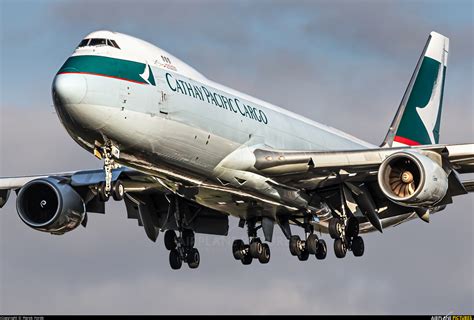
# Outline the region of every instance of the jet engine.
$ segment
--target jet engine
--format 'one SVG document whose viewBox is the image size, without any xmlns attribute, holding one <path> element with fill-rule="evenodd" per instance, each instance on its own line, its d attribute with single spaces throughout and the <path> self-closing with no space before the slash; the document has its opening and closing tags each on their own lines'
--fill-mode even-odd
<svg viewBox="0 0 474 320">
<path fill-rule="evenodd" d="M 21 188 L 17 198 L 17 211 L 22 221 L 33 229 L 54 234 L 63 234 L 76 228 L 83 220 L 86 213 L 84 201 L 76 191 L 68 184 L 53 178 L 49 177 L 47 178 L 42 178 L 31 181 Z"/>
<path fill-rule="evenodd" d="M 385 159 L 380 166 L 378 173 L 378 183 L 384 195 L 392 201 L 400 205 L 410 207 L 431 207 L 442 199 L 446 195 L 448 187 L 448 178 L 446 172 L 437 163 L 426 156 L 417 152 L 409 151 L 404 151 L 395 153 Z"/>
</svg>

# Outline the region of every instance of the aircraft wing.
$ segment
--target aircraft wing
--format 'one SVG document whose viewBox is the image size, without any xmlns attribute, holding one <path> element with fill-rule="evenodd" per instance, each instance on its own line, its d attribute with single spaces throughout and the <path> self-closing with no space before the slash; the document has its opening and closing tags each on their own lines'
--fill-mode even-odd
<svg viewBox="0 0 474 320">
<path fill-rule="evenodd" d="M 96 184 L 105 181 L 105 177 L 104 170 L 98 169 L 94 169 L 92 170 L 87 170 L 63 172 L 27 176 L 5 177 L 0 178 L 0 194 L 5 193 L 10 190 L 18 190 L 30 181 L 41 178 L 54 177 L 61 179 L 67 179 L 70 185 L 74 187 L 82 187 Z M 142 189 L 146 189 L 146 184 L 156 184 L 157 182 L 153 177 L 132 169 L 125 167 L 120 167 L 112 171 L 112 181 L 116 181 L 120 178 L 129 187 L 135 186 L 134 190 L 138 187 L 132 182 L 139 182 L 143 184 Z M 3 206 L 0 201 L 0 208 Z"/>
<path fill-rule="evenodd" d="M 128 218 L 137 220 L 139 226 L 143 227 L 148 238 L 155 242 L 160 229 L 176 229 L 177 225 L 174 219 L 174 212 L 179 208 L 186 218 L 183 223 L 185 227 L 200 233 L 220 235 L 227 235 L 228 229 L 228 217 L 217 211 L 200 206 L 176 196 L 170 186 L 170 181 L 126 167 L 120 167 L 112 170 L 112 186 L 120 182 L 124 189 L 123 199 L 126 209 Z M 103 169 L 54 173 L 39 175 L 0 178 L 0 209 L 5 205 L 12 191 L 19 193 L 30 182 L 40 186 L 49 185 L 52 189 L 56 189 L 58 198 L 64 197 L 62 201 L 70 201 L 77 194 L 84 207 L 77 209 L 86 215 L 80 222 L 85 227 L 87 223 L 87 213 L 105 213 L 105 201 L 101 198 L 98 186 L 105 183 L 105 174 Z M 56 231 L 51 228 L 46 231 L 56 234 L 61 234 L 70 230 L 65 230 Z"/>
<path fill-rule="evenodd" d="M 33 181 L 53 179 L 62 184 L 71 186 L 84 200 L 86 212 L 105 213 L 105 206 L 104 202 L 99 200 L 98 193 L 95 186 L 105 181 L 105 175 L 104 170 L 87 170 L 55 173 L 39 175 L 0 178 L 0 208 L 4 206 L 8 200 L 11 191 L 17 192 L 26 184 Z M 127 192 L 131 192 L 130 196 L 127 195 L 124 199 L 127 209 L 127 217 L 133 219 L 137 219 L 139 226 L 143 226 L 149 238 L 155 241 L 158 234 L 151 223 L 146 223 L 151 219 L 146 219 L 145 214 L 140 215 L 139 204 L 145 204 L 150 198 L 146 194 L 138 197 L 131 195 L 135 193 L 159 192 L 162 196 L 166 192 L 166 188 L 154 177 L 126 167 L 121 167 L 112 170 L 112 182 L 120 180 Z M 87 223 L 87 214 L 81 224 L 85 227 Z"/>
<path fill-rule="evenodd" d="M 245 146 L 235 151 L 220 163 L 223 172 L 227 167 L 231 170 L 249 172 L 263 176 L 276 185 L 297 189 L 309 195 L 311 199 L 318 199 L 330 205 L 332 210 L 342 212 L 347 208 L 356 216 L 361 217 L 360 221 L 370 222 L 372 226 L 361 231 L 383 230 L 384 221 L 392 221 L 390 225 L 394 225 L 395 217 L 411 214 L 410 219 L 417 215 L 427 222 L 429 212 L 439 211 L 452 201 L 452 197 L 474 191 L 474 181 L 462 181 L 460 175 L 474 172 L 474 144 L 457 144 L 455 145 L 436 145 L 393 147 L 386 147 L 375 149 L 320 152 L 275 150 L 264 146 Z M 402 173 L 411 170 L 413 174 L 416 185 L 402 184 Z M 383 192 L 379 176 L 386 180 L 387 188 Z M 397 169 L 396 166 L 410 165 L 407 170 Z M 427 188 L 419 186 L 426 181 L 430 182 Z M 380 169 L 390 173 L 379 174 Z M 442 187 L 446 187 L 445 193 L 441 192 Z M 412 202 L 409 198 L 412 193 L 414 198 Z M 426 202 L 422 197 L 429 198 Z M 440 199 L 434 199 L 438 194 Z"/>
<path fill-rule="evenodd" d="M 223 161 L 222 165 L 235 169 L 249 171 L 261 174 L 278 181 L 299 188 L 312 189 L 339 183 L 334 179 L 338 177 L 355 181 L 363 181 L 376 177 L 380 166 L 386 158 L 396 153 L 408 151 L 426 155 L 442 165 L 448 170 L 454 170 L 458 173 L 474 173 L 474 144 L 457 144 L 455 145 L 433 145 L 410 147 L 378 148 L 379 149 L 319 152 L 275 150 L 261 146 L 251 148 L 247 147 L 238 150 Z"/>
</svg>

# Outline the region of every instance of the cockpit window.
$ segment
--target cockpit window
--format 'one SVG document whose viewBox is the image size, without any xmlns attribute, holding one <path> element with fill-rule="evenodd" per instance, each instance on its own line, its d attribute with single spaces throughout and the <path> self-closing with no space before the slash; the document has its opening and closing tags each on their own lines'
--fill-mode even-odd
<svg viewBox="0 0 474 320">
<path fill-rule="evenodd" d="M 90 39 L 83 39 L 78 46 L 78 48 L 87 46 Z"/>
<path fill-rule="evenodd" d="M 99 38 L 92 38 L 90 41 L 89 46 L 90 46 L 107 45 L 106 40 L 107 39 Z"/>
<path fill-rule="evenodd" d="M 102 38 L 93 38 L 89 39 L 83 39 L 80 43 L 77 48 L 79 48 L 87 46 L 101 46 L 105 45 L 110 46 L 115 48 L 120 49 L 120 48 L 115 41 L 115 40 L 106 39 Z"/>
<path fill-rule="evenodd" d="M 115 40 L 109 40 L 112 45 L 113 46 L 118 49 L 120 49 L 120 48 L 116 42 Z"/>
</svg>

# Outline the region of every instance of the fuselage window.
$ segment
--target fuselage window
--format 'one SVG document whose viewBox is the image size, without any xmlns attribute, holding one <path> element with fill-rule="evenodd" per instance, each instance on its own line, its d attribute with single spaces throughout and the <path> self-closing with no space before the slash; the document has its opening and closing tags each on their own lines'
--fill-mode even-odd
<svg viewBox="0 0 474 320">
<path fill-rule="evenodd" d="M 78 48 L 87 46 L 89 42 L 90 39 L 83 39 L 78 46 Z"/>
</svg>

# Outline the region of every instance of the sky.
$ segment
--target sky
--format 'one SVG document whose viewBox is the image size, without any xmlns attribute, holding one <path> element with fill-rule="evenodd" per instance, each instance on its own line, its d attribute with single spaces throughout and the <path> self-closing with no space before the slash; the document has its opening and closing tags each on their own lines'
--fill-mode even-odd
<svg viewBox="0 0 474 320">
<path fill-rule="evenodd" d="M 102 164 L 74 143 L 61 125 L 52 107 L 51 84 L 56 72 L 86 34 L 103 29 L 126 33 L 151 42 L 186 62 L 211 79 L 377 144 L 382 141 L 399 103 L 429 32 L 434 30 L 451 38 L 440 138 L 441 143 L 474 142 L 473 100 L 474 76 L 474 9 L 472 1 L 130 1 L 21 1 L 0 0 L 0 177 L 99 168 Z M 290 255 L 287 241 L 277 228 L 271 245 L 272 257 L 269 264 L 244 266 L 232 258 L 231 247 L 233 239 L 244 238 L 244 230 L 237 227 L 238 219 L 230 219 L 229 237 L 197 235 L 196 244 L 201 254 L 201 266 L 196 270 L 171 271 L 161 233 L 156 243 L 150 242 L 135 220 L 127 220 L 123 203 L 107 202 L 106 215 L 90 214 L 87 228 L 81 227 L 60 237 L 35 231 L 22 223 L 16 213 L 14 195 L 0 213 L 0 314 L 218 314 L 360 314 L 474 314 L 474 197 L 469 195 L 460 197 L 444 211 L 433 216 L 429 224 L 417 220 L 364 237 L 366 250 L 362 259 L 349 255 L 344 259 L 337 259 L 331 249 L 332 241 L 326 237 L 330 249 L 326 260 L 301 262 Z"/>
</svg>

